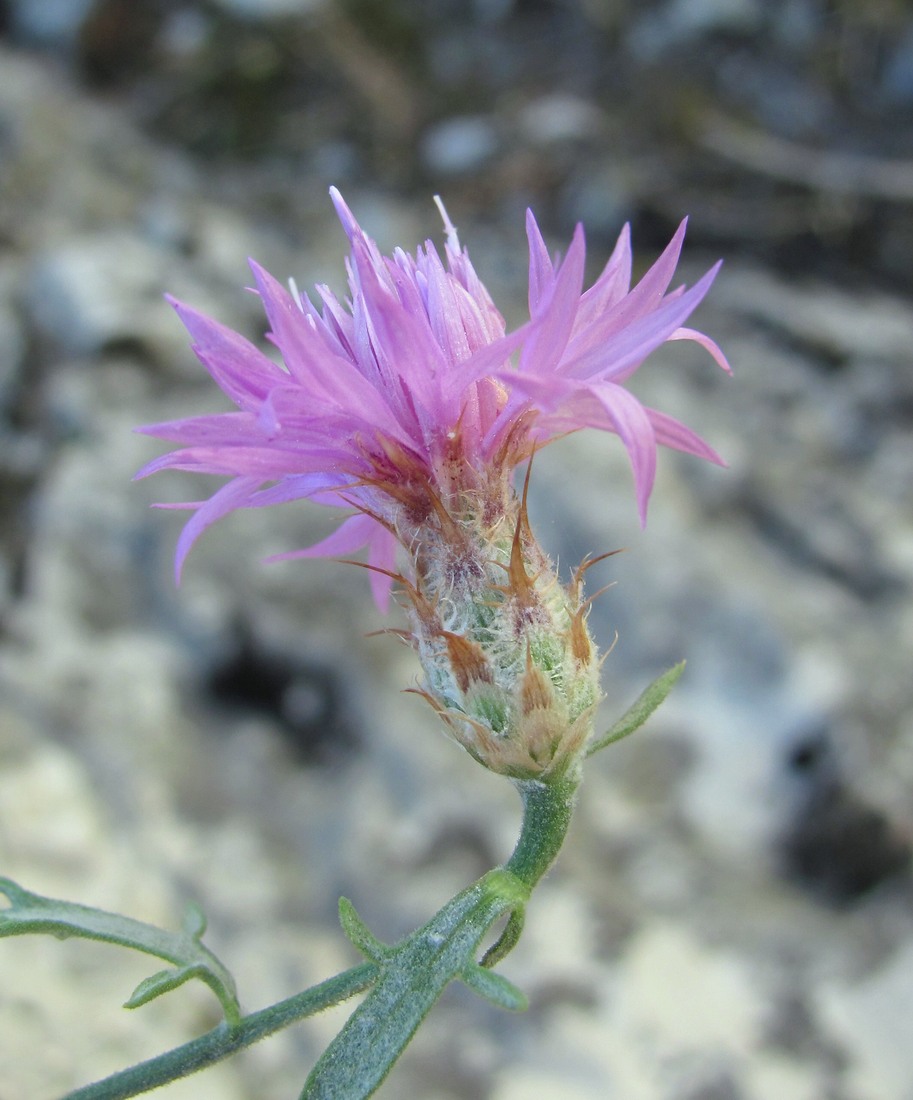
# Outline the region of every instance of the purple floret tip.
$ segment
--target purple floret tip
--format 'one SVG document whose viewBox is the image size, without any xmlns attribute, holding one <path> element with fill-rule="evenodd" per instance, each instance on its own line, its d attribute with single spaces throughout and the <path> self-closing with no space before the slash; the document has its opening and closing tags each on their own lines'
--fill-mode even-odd
<svg viewBox="0 0 913 1100">
<path fill-rule="evenodd" d="M 413 547 L 416 517 L 449 515 L 470 500 L 499 500 L 517 467 L 553 439 L 586 428 L 617 433 L 631 460 L 638 518 L 645 525 L 660 445 L 715 462 L 723 461 L 707 443 L 666 414 L 646 408 L 625 386 L 654 350 L 668 341 L 688 340 L 699 344 L 727 372 L 732 368 L 713 339 L 685 324 L 719 271 L 718 263 L 691 287 L 670 288 L 688 224 L 684 218 L 660 257 L 632 288 L 630 230 L 625 225 L 602 274 L 584 290 L 585 244 L 583 225 L 577 225 L 562 260 L 551 257 L 532 210 L 527 211 L 530 321 L 510 332 L 474 269 L 442 202 L 436 197 L 447 245 L 440 253 L 430 241 L 411 254 L 399 249 L 389 258 L 366 236 L 336 187 L 329 194 L 350 243 L 348 299 L 338 298 L 322 286 L 312 299 L 289 290 L 254 260 L 248 260 L 282 364 L 234 331 L 166 294 L 188 332 L 198 358 L 235 406 L 232 411 L 145 426 L 136 430 L 173 441 L 178 448 L 144 466 L 137 479 L 170 468 L 230 477 L 206 502 L 196 504 L 179 540 L 175 561 L 176 582 L 191 547 L 208 527 L 234 510 L 308 498 L 348 513 L 334 534 L 315 546 L 278 557 L 332 556 L 366 551 L 374 600 L 383 608 L 389 600 L 397 545 Z"/>
</svg>

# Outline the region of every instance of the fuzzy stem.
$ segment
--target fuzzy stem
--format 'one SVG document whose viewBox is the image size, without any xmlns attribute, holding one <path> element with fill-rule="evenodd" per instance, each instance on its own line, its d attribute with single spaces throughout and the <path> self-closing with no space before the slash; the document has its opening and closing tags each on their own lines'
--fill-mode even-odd
<svg viewBox="0 0 913 1100">
<path fill-rule="evenodd" d="M 517 782 L 517 786 L 523 803 L 523 821 L 520 836 L 514 851 L 505 868 L 532 889 L 555 859 L 564 841 L 571 820 L 578 784 L 578 780 L 565 776 L 552 782 L 533 780 Z"/>
<path fill-rule="evenodd" d="M 367 961 L 304 992 L 241 1019 L 233 1030 L 224 1024 L 180 1047 L 67 1094 L 62 1100 L 124 1100 L 200 1070 L 299 1020 L 374 986 L 372 992 L 314 1068 L 303 1096 L 339 1096 L 339 1080 L 346 1077 L 347 1097 L 366 1097 L 378 1086 L 446 985 L 461 976 L 474 988 L 508 1006 L 515 991 L 495 974 L 482 983 L 474 956 L 480 939 L 500 913 L 512 912 L 502 937 L 487 953 L 482 965 L 490 967 L 517 943 L 528 894 L 556 858 L 566 834 L 574 805 L 577 781 L 566 776 L 549 783 L 536 780 L 517 782 L 523 805 L 523 823 L 515 850 L 503 869 L 494 871 L 450 901 L 428 924 L 394 948 L 381 950 L 389 958 Z M 357 1080 L 347 1080 L 353 1071 Z M 381 1004 L 383 1012 L 372 1011 Z"/>
<path fill-rule="evenodd" d="M 242 1018 L 236 1028 L 230 1030 L 224 1023 L 204 1035 L 142 1063 L 130 1067 L 101 1080 L 67 1093 L 61 1100 L 124 1100 L 189 1075 L 213 1064 L 305 1017 L 312 1015 L 362 992 L 376 980 L 378 969 L 374 963 L 364 962 L 310 989 Z"/>
<path fill-rule="evenodd" d="M 505 867 L 531 891 L 555 859 L 564 841 L 573 811 L 579 781 L 565 777 L 549 783 L 535 780 L 518 782 L 517 786 L 523 803 L 523 823 L 516 847 Z M 519 904 L 513 910 L 506 926 L 498 939 L 485 953 L 480 965 L 489 968 L 494 967 L 517 945 L 524 926 L 525 904 Z"/>
</svg>

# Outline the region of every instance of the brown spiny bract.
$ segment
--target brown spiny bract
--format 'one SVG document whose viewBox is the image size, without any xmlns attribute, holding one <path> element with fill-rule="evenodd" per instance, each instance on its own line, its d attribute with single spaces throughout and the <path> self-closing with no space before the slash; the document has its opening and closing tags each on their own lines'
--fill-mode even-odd
<svg viewBox="0 0 913 1100">
<path fill-rule="evenodd" d="M 526 515 L 526 493 L 520 498 L 498 485 L 488 485 L 435 503 L 425 522 L 401 541 L 414 547 L 415 583 L 405 589 L 411 603 L 412 637 L 426 676 L 419 693 L 429 701 L 454 737 L 471 755 L 492 770 L 518 779 L 558 777 L 577 765 L 589 738 L 599 698 L 599 659 L 587 628 L 581 567 L 567 586 L 561 584 L 553 564 L 534 540 Z"/>
<path fill-rule="evenodd" d="M 520 682 L 520 694 L 521 712 L 524 718 L 528 718 L 531 713 L 538 710 L 546 710 L 554 704 L 555 694 L 549 679 L 542 671 L 534 666 L 528 656 L 527 669 Z"/>
<path fill-rule="evenodd" d="M 467 638 L 449 631 L 442 631 L 454 676 L 461 691 L 466 693 L 475 681 L 489 683 L 493 682 L 493 673 L 485 653 L 481 646 Z"/>
</svg>

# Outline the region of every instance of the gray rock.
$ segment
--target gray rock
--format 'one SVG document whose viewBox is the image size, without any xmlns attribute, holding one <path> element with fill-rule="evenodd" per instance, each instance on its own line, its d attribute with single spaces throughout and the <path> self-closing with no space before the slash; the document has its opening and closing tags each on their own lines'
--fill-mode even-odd
<svg viewBox="0 0 913 1100">
<path fill-rule="evenodd" d="M 148 316 L 159 309 L 163 285 L 167 280 L 166 266 L 160 253 L 135 236 L 117 232 L 107 235 L 72 239 L 37 257 L 26 281 L 26 307 L 34 324 L 67 355 L 96 355 L 128 342 L 141 343 L 148 331 Z"/>
<path fill-rule="evenodd" d="M 230 14 L 251 21 L 261 21 L 284 17 L 297 16 L 316 11 L 325 4 L 327 0 L 216 0 L 218 6 Z"/>
<path fill-rule="evenodd" d="M 459 116 L 447 119 L 434 125 L 423 136 L 421 142 L 421 156 L 429 171 L 446 176 L 457 176 L 478 170 L 497 152 L 498 138 L 493 122 L 484 116 Z"/>
<path fill-rule="evenodd" d="M 7 411 L 22 380 L 21 375 L 25 360 L 26 341 L 20 314 L 16 300 L 19 289 L 20 265 L 7 264 L 0 266 L 0 415 Z"/>
<path fill-rule="evenodd" d="M 15 33 L 30 41 L 56 45 L 69 44 L 75 39 L 84 20 L 93 7 L 94 0 L 14 0 L 12 6 L 12 25 Z"/>
<path fill-rule="evenodd" d="M 551 94 L 534 99 L 525 105 L 519 116 L 521 131 L 526 140 L 536 145 L 547 146 L 569 142 L 578 142 L 594 138 L 605 122 L 597 107 L 585 99 L 567 94 Z"/>
<path fill-rule="evenodd" d="M 755 0 L 668 0 L 660 8 L 641 15 L 627 35 L 627 43 L 633 54 L 641 59 L 656 58 L 688 41 L 717 32 L 748 33 L 760 27 L 764 8 Z"/>
</svg>

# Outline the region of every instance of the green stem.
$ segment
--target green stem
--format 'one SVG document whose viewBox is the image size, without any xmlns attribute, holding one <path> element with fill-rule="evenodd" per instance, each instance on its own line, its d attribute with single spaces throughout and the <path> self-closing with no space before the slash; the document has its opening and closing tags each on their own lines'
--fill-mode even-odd
<svg viewBox="0 0 913 1100">
<path fill-rule="evenodd" d="M 306 1081 L 300 1100 L 360 1100 L 371 1095 L 382 1082 L 450 981 L 463 977 L 472 983 L 479 968 L 475 958 L 479 943 L 490 925 L 502 914 L 523 903 L 528 894 L 523 884 L 502 869 L 492 871 L 448 902 L 427 924 L 391 948 L 373 942 L 369 948 L 378 960 L 380 975 L 368 994 L 321 1057 Z"/>
<path fill-rule="evenodd" d="M 552 782 L 545 782 L 534 780 L 517 782 L 523 805 L 523 823 L 516 847 L 505 868 L 532 889 L 555 859 L 564 841 L 572 816 L 578 781 L 567 776 Z"/>
<path fill-rule="evenodd" d="M 33 893 L 7 878 L 0 878 L 0 894 L 9 899 L 10 905 L 0 910 L 0 937 L 44 933 L 63 938 L 75 936 L 126 947 L 152 955 L 172 963 L 174 968 L 160 971 L 140 982 L 124 1007 L 135 1008 L 195 978 L 205 981 L 220 1000 L 229 1027 L 234 1028 L 240 1022 L 241 1014 L 233 977 L 220 961 L 201 941 L 207 925 L 205 916 L 197 905 L 188 905 L 181 930 L 170 931 L 110 912 Z"/>
<path fill-rule="evenodd" d="M 523 805 L 523 822 L 519 839 L 512 855 L 505 867 L 531 890 L 547 870 L 556 857 L 564 841 L 573 811 L 578 782 L 565 777 L 551 783 L 532 780 L 517 783 Z M 493 967 L 510 953 L 519 940 L 524 924 L 525 905 L 521 904 L 514 908 L 500 937 L 486 952 L 480 964 L 488 968 Z"/>
<path fill-rule="evenodd" d="M 390 949 L 374 940 L 351 911 L 344 918 L 355 942 L 382 968 L 377 982 L 314 1067 L 299 1100 L 364 1100 L 378 1088 L 426 1016 L 450 982 L 460 978 L 472 988 L 505 1007 L 520 1007 L 526 1000 L 503 979 L 488 969 L 514 946 L 522 928 L 523 913 L 531 890 L 555 859 L 567 834 L 578 782 L 565 776 L 552 782 L 528 781 L 518 782 L 524 813 L 520 836 L 512 856 L 504 867 L 493 871 L 446 904 L 426 926 Z M 481 966 L 476 961 L 479 944 L 492 923 L 507 912 L 511 918 L 497 943 L 484 956 Z"/>
<path fill-rule="evenodd" d="M 362 992 L 376 980 L 378 969 L 373 963 L 365 962 L 297 995 L 242 1018 L 235 1028 L 231 1029 L 224 1023 L 200 1037 L 156 1057 L 66 1094 L 61 1100 L 124 1100 L 189 1075 L 221 1060 L 300 1019 L 317 1013 Z"/>
<path fill-rule="evenodd" d="M 566 834 L 573 809 L 577 782 L 566 777 L 552 782 L 524 781 L 517 784 L 523 804 L 523 822 L 516 848 L 504 868 L 493 871 L 446 904 L 425 926 L 393 948 L 386 948 L 359 929 L 354 911 L 345 918 L 348 931 L 372 957 L 366 962 L 289 999 L 242 1018 L 233 1029 L 224 1023 L 201 1037 L 154 1058 L 67 1094 L 62 1100 L 125 1100 L 200 1070 L 297 1021 L 370 988 L 371 992 L 315 1066 L 302 1095 L 309 1098 L 342 1097 L 351 1100 L 369 1096 L 379 1085 L 448 983 L 460 978 L 481 994 L 506 1007 L 522 1007 L 522 995 L 496 974 L 481 969 L 475 960 L 481 938 L 500 914 L 511 913 L 507 929 L 482 962 L 489 968 L 515 945 L 522 927 L 523 911 L 530 892 L 557 856 Z"/>
</svg>

